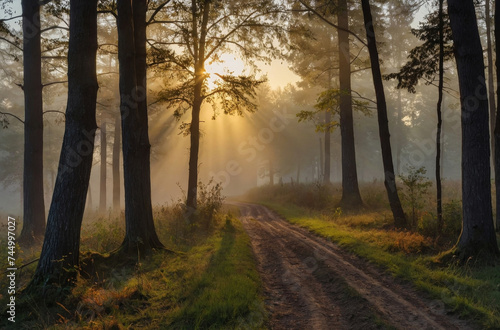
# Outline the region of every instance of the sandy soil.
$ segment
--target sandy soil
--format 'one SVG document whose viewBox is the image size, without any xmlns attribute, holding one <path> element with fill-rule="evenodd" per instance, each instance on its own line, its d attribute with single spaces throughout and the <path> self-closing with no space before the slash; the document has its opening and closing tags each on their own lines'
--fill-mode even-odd
<svg viewBox="0 0 500 330">
<path fill-rule="evenodd" d="M 268 209 L 259 205 L 235 203 L 241 209 L 241 220 L 251 239 L 259 270 L 264 284 L 267 308 L 270 314 L 268 326 L 272 329 L 382 329 L 386 328 L 409 329 L 474 329 L 473 324 L 462 320 L 447 312 L 442 301 L 426 299 L 409 285 L 396 280 L 367 262 L 344 251 L 334 244 L 303 229 L 290 224 Z"/>
</svg>

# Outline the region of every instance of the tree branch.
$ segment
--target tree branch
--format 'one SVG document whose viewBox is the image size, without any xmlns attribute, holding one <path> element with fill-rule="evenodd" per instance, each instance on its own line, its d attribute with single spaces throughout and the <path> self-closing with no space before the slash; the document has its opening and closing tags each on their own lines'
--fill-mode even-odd
<svg viewBox="0 0 500 330">
<path fill-rule="evenodd" d="M 351 64 L 353 64 L 359 57 L 362 51 L 365 47 L 363 44 L 363 47 L 361 47 L 358 53 L 353 59 L 350 63 Z"/>
<path fill-rule="evenodd" d="M 97 11 L 97 14 L 111 14 L 116 19 L 118 18 L 117 13 L 115 11 L 111 10 L 100 10 L 102 11 Z"/>
<path fill-rule="evenodd" d="M 51 85 L 60 84 L 66 83 L 69 81 L 54 81 L 56 82 L 45 83 L 47 84 L 42 84 L 42 87 L 46 87 Z"/>
<path fill-rule="evenodd" d="M 52 27 L 48 27 L 44 29 L 40 30 L 40 33 L 42 33 L 52 30 L 56 29 L 60 29 L 64 30 L 69 31 L 69 28 L 60 26 L 50 26 Z"/>
<path fill-rule="evenodd" d="M 17 15 L 19 16 L 14 16 L 9 18 L 1 19 L 0 18 L 0 22 L 4 22 L 15 19 L 20 18 L 22 18 L 22 15 Z"/>
<path fill-rule="evenodd" d="M 326 23 L 339 30 L 346 32 L 350 34 L 360 41 L 365 47 L 368 44 L 355 33 L 348 29 L 343 28 L 333 23 L 307 4 L 302 0 L 298 1 L 311 12 L 314 14 Z"/>
<path fill-rule="evenodd" d="M 111 72 L 106 72 L 97 74 L 97 76 L 101 76 L 111 74 L 119 74 L 119 72 L 109 71 Z"/>
<path fill-rule="evenodd" d="M 151 23 L 162 8 L 166 6 L 172 0 L 168 0 L 158 6 L 152 14 L 148 21 L 147 20 L 146 25 L 152 24 Z"/>
<path fill-rule="evenodd" d="M 377 102 L 372 100 L 372 99 L 367 98 L 362 96 L 361 94 L 356 91 L 351 89 L 351 92 L 357 95 L 358 98 L 371 102 L 375 104 L 377 104 Z"/>
<path fill-rule="evenodd" d="M 47 113 L 56 113 L 64 115 L 66 118 L 66 114 L 64 112 L 57 110 L 47 110 L 43 112 L 43 116 L 44 115 Z"/>
<path fill-rule="evenodd" d="M 41 59 L 56 59 L 63 60 L 67 59 L 67 56 L 42 56 Z"/>
<path fill-rule="evenodd" d="M 8 43 L 21 51 L 23 51 L 23 48 L 18 45 L 15 43 L 3 37 L 0 37 L 0 40 L 2 40 Z"/>
<path fill-rule="evenodd" d="M 17 116 L 11 113 L 1 112 L 0 110 L 0 114 L 10 116 L 16 119 L 22 123 L 24 125 L 25 122 Z"/>
<path fill-rule="evenodd" d="M 215 51 L 234 33 L 246 22 L 257 12 L 257 9 L 246 16 L 243 20 L 243 21 L 238 24 L 230 31 L 224 36 L 220 38 L 218 43 L 209 51 L 203 60 L 210 58 Z"/>
</svg>

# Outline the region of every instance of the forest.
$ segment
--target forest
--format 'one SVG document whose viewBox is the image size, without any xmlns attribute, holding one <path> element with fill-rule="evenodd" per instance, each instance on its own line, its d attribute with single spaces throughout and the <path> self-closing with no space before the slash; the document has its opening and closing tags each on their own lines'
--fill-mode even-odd
<svg viewBox="0 0 500 330">
<path fill-rule="evenodd" d="M 490 0 L 190 0 L 1 0 L 0 9 L 0 329 L 500 329 L 500 164 L 500 6 Z"/>
</svg>

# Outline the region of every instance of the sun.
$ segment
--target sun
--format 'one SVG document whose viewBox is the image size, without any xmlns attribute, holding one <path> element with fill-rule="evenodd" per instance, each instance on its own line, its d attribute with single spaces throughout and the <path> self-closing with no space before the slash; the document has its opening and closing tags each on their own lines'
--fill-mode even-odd
<svg viewBox="0 0 500 330">
<path fill-rule="evenodd" d="M 208 75 L 207 81 L 207 85 L 210 90 L 214 89 L 217 85 L 217 83 L 222 79 L 217 75 L 227 75 L 231 74 L 236 76 L 245 74 L 245 65 L 243 61 L 235 56 L 230 54 L 224 54 L 220 56 L 218 61 L 206 64 L 205 66 L 205 70 Z"/>
</svg>

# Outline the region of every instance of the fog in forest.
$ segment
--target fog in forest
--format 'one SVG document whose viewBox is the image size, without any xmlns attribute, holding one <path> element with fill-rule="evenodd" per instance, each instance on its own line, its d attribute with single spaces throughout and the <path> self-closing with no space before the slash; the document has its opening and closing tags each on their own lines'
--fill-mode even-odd
<svg viewBox="0 0 500 330">
<path fill-rule="evenodd" d="M 254 0 L 4 0 L 0 2 L 0 228 L 0 313 L 0 328 L 207 329 L 361 329 L 382 328 L 415 329 L 500 329 L 500 113 L 499 100 L 500 7 L 494 1 L 452 0 Z"/>
<path fill-rule="evenodd" d="M 257 88 L 255 100 L 258 109 L 252 113 L 225 115 L 220 107 L 204 104 L 202 108 L 200 154 L 198 171 L 200 181 L 207 184 L 211 179 L 222 184 L 225 196 L 237 196 L 251 188 L 269 183 L 272 174 L 274 183 L 302 183 L 321 182 L 324 171 L 324 132 L 316 132 L 316 125 L 322 121 L 321 114 L 316 114 L 312 120 L 299 122 L 297 114 L 303 111 L 312 111 L 320 93 L 325 90 L 323 76 L 326 71 L 332 71 L 331 88 L 338 88 L 335 65 L 325 67 L 310 53 L 301 53 L 301 49 L 289 51 L 284 58 L 271 60 L 268 64 L 258 60 L 253 67 L 240 58 L 237 52 L 224 54 L 218 62 L 207 64 L 206 71 L 215 82 L 221 73 L 244 74 L 255 73 L 257 79 L 268 79 Z M 190 122 L 189 111 L 178 118 L 173 117 L 174 111 L 158 101 L 158 95 L 172 80 L 158 70 L 151 68 L 148 75 L 149 133 L 151 144 L 151 176 L 153 205 L 169 204 L 183 198 L 187 183 L 190 138 L 182 133 L 182 124 Z M 420 83 L 413 94 L 396 87 L 396 81 L 390 80 L 385 83 L 394 160 L 397 175 L 404 173 L 410 167 L 426 167 L 429 179 L 434 174 L 436 113 L 435 108 L 437 89 L 434 82 Z M 363 183 L 384 182 L 372 81 L 366 48 L 354 42 L 351 50 L 356 56 L 352 77 L 354 96 L 366 109 L 354 112 L 354 130 L 359 181 Z M 107 208 L 112 208 L 113 176 L 112 171 L 115 119 L 119 113 L 118 64 L 115 46 L 109 45 L 116 36 L 112 20 L 100 19 L 99 39 L 102 44 L 98 58 L 99 89 L 97 111 L 97 124 L 99 128 L 106 122 L 106 190 Z M 4 116 L 4 128 L 0 130 L 2 148 L 0 152 L 0 210 L 20 215 L 22 209 L 21 202 L 23 139 L 22 125 L 17 118 Z M 52 112 L 44 114 L 44 184 L 46 205 L 50 205 L 64 127 L 64 115 L 53 110 L 65 112 L 67 83 L 49 85 L 44 88 L 44 110 Z M 443 110 L 443 156 L 442 175 L 445 180 L 460 180 L 460 120 L 458 90 L 452 61 L 449 61 Z M 416 27 L 427 10 L 424 6 L 415 14 L 410 26 L 407 21 L 391 21 L 386 11 L 385 31 L 381 37 L 381 55 L 383 74 L 395 72 L 405 63 L 409 50 L 420 42 L 410 32 L 411 27 Z M 22 61 L 3 53 L 1 101 L 1 110 L 23 118 L 23 92 L 16 84 L 22 83 Z M 96 131 L 96 145 L 87 206 L 98 208 L 100 195 L 101 147 L 101 130 Z M 318 19 L 309 18 L 306 23 L 316 35 L 309 40 L 313 44 L 329 39 L 332 59 L 337 58 L 336 34 Z M 341 183 L 341 161 L 340 128 L 334 127 L 331 137 L 331 182 Z M 44 82 L 65 81 L 66 63 L 60 61 L 44 66 Z M 59 32 L 63 41 L 67 36 L 60 31 L 50 36 L 57 39 Z M 123 208 L 123 178 L 121 178 L 121 207 Z M 151 38 L 159 34 L 153 28 L 148 31 Z M 9 22 L 15 28 L 19 28 L 19 22 Z M 338 122 L 338 112 L 333 114 L 333 120 Z"/>
</svg>

